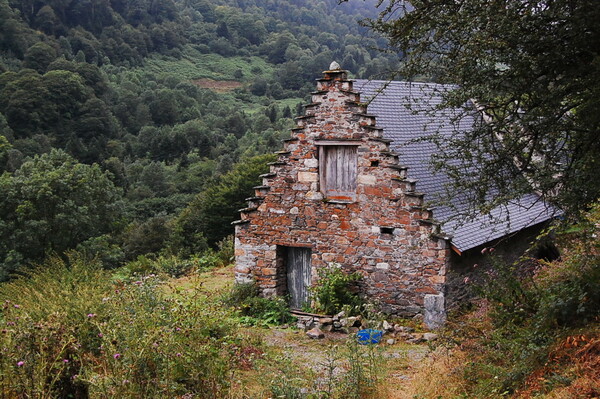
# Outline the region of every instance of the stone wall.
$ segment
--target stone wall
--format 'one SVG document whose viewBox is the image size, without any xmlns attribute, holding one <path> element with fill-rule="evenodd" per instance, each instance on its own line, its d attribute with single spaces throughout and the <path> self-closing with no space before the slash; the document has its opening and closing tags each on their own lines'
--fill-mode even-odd
<svg viewBox="0 0 600 399">
<path fill-rule="evenodd" d="M 317 91 L 312 94 L 312 103 L 307 105 L 305 115 L 297 119 L 297 126 L 279 154 L 279 160 L 271 164 L 271 171 L 263 176 L 263 184 L 255 188 L 255 196 L 248 199 L 248 207 L 241 210 L 241 220 L 237 221 L 235 245 L 237 282 L 256 281 L 263 295 L 285 295 L 287 291 L 284 263 L 280 252 L 282 247 L 309 247 L 312 251 L 312 285 L 317 283 L 318 269 L 334 262 L 349 272 L 357 271 L 363 275 L 363 294 L 378 301 L 387 313 L 408 316 L 423 313 L 424 296 L 443 294 L 449 249 L 446 240 L 438 234 L 440 228 L 433 222 L 431 211 L 423 207 L 423 195 L 416 191 L 416 182 L 408 178 L 406 168 L 399 164 L 398 155 L 390 151 L 389 140 L 384 139 L 382 129 L 376 126 L 375 116 L 367 114 L 366 106 L 360 103 L 360 94 L 354 90 L 345 70 L 324 71 L 324 77 L 318 80 Z M 319 145 L 341 142 L 357 146 L 358 159 L 356 196 L 352 201 L 327 200 L 319 189 Z"/>
</svg>

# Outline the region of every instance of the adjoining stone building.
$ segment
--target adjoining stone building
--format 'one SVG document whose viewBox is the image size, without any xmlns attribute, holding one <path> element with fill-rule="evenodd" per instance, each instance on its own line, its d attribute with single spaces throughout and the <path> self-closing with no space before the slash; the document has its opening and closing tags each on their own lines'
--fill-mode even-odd
<svg viewBox="0 0 600 399">
<path fill-rule="evenodd" d="M 308 288 L 317 282 L 317 270 L 334 262 L 349 272 L 357 271 L 363 276 L 361 289 L 367 298 L 376 299 L 387 313 L 403 316 L 424 315 L 427 323 L 433 328 L 442 321 L 448 269 L 463 267 L 474 259 L 485 244 L 536 226 L 551 218 L 551 211 L 534 195 L 524 197 L 520 203 L 491 212 L 501 217 L 494 221 L 484 216 L 462 223 L 451 221 L 442 226 L 436 221 L 448 217 L 449 208 L 428 209 L 424 200 L 440 192 L 445 178 L 431 174 L 427 164 L 434 148 L 428 143 L 406 144 L 426 133 L 427 129 L 443 130 L 441 116 L 418 115 L 404 105 L 426 97 L 428 102 L 437 101 L 434 92 L 440 85 L 393 82 L 347 80 L 347 71 L 336 69 L 325 72 L 296 127 L 268 173 L 262 176 L 263 184 L 255 188 L 255 196 L 248 198 L 248 207 L 241 210 L 241 220 L 235 221 L 236 282 L 255 281 L 264 296 L 289 294 L 291 307 L 300 307 L 308 298 Z M 355 86 L 368 97 L 374 97 L 367 108 Z"/>
</svg>

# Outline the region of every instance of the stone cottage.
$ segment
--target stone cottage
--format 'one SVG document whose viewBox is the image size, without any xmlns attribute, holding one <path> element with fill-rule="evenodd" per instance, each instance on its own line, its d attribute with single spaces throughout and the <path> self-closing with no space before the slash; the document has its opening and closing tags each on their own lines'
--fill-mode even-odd
<svg viewBox="0 0 600 399">
<path fill-rule="evenodd" d="M 426 323 L 433 327 L 443 321 L 448 271 L 456 264 L 458 268 L 475 260 L 483 245 L 534 227 L 551 218 L 551 213 L 535 195 L 527 196 L 519 203 L 494 211 L 496 219 L 483 216 L 461 223 L 454 221 L 442 225 L 436 220 L 445 220 L 450 209 L 426 207 L 426 197 L 436 195 L 444 184 L 443 177 L 432 175 L 427 166 L 433 149 L 428 143 L 405 144 L 425 133 L 432 125 L 441 121 L 430 115 L 417 115 L 405 105 L 425 96 L 435 100 L 431 95 L 440 85 L 392 82 L 348 80 L 346 71 L 334 67 L 320 79 L 303 116 L 299 118 L 277 161 L 270 164 L 270 172 L 261 176 L 263 180 L 235 223 L 236 282 L 256 281 L 263 295 L 289 295 L 291 308 L 300 308 L 308 299 L 309 287 L 317 282 L 319 268 L 335 263 L 349 272 L 358 271 L 362 276 L 363 294 L 378 301 L 385 312 L 402 316 L 424 315 Z M 367 98 L 374 97 L 367 107 L 356 88 Z"/>
</svg>

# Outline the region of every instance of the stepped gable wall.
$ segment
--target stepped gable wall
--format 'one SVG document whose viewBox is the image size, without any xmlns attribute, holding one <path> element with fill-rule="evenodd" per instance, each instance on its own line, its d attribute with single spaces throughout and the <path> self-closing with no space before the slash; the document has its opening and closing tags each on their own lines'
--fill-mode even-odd
<svg viewBox="0 0 600 399">
<path fill-rule="evenodd" d="M 390 147 L 373 115 L 368 114 L 366 105 L 360 102 L 360 94 L 353 90 L 353 82 L 347 78 L 347 71 L 339 70 L 324 71 L 303 117 L 297 118 L 297 127 L 292 130 L 291 138 L 286 140 L 277 160 L 270 165 L 270 172 L 262 176 L 263 184 L 255 188 L 255 195 L 247 200 L 249 205 L 240 211 L 241 219 L 236 222 L 235 254 L 236 258 L 235 274 L 237 282 L 255 281 L 264 296 L 288 294 L 285 248 L 310 248 L 310 285 L 318 284 L 318 270 L 334 262 L 348 272 L 359 272 L 363 277 L 360 288 L 366 297 L 379 303 L 385 312 L 403 316 L 423 314 L 427 296 L 443 297 L 449 249 L 446 239 L 439 234 L 439 227 L 434 221 L 430 210 L 423 207 L 423 195 L 417 191 L 418 184 L 409 178 L 410 173 Z M 349 172 L 329 172 L 323 158 L 338 151 L 352 163 Z M 340 196 L 323 185 L 350 185 L 340 188 Z M 340 173 L 338 184 L 327 180 L 332 173 Z"/>
</svg>

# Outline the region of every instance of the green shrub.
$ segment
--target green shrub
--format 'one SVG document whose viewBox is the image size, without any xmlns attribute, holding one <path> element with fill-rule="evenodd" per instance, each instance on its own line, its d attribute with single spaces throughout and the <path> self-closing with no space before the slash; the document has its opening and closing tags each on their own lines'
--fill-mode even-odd
<svg viewBox="0 0 600 399">
<path fill-rule="evenodd" d="M 231 264 L 235 257 L 234 252 L 234 235 L 229 235 L 217 243 L 218 250 L 216 254 L 217 254 L 220 263 L 219 266 L 225 266 Z"/>
<path fill-rule="evenodd" d="M 478 292 L 490 302 L 492 329 L 478 340 L 477 361 L 470 362 L 465 369 L 466 379 L 472 382 L 472 394 L 476 397 L 484 397 L 506 392 L 514 392 L 534 370 L 544 367 L 548 360 L 548 355 L 554 343 L 588 325 L 597 321 L 600 314 L 600 243 L 598 236 L 600 221 L 600 204 L 592 208 L 584 222 L 557 235 L 563 242 L 561 259 L 551 262 L 541 261 L 534 275 L 522 275 L 518 265 L 508 265 L 496 260 L 485 285 L 479 287 Z"/>
<path fill-rule="evenodd" d="M 211 250 L 207 250 L 202 256 L 186 259 L 173 255 L 161 255 L 155 258 L 149 255 L 139 255 L 136 260 L 130 262 L 125 266 L 131 275 L 146 275 L 163 273 L 172 277 L 180 277 L 194 271 L 203 270 L 214 267 L 219 264 L 219 257 Z"/>
<path fill-rule="evenodd" d="M 244 323 L 252 325 L 278 325 L 286 323 L 292 320 L 287 301 L 283 297 L 265 298 L 258 296 L 258 289 L 255 282 L 247 283 L 235 284 L 230 293 L 224 299 L 225 303 L 238 309 Z"/>
<path fill-rule="evenodd" d="M 363 302 L 356 292 L 356 285 L 362 278 L 359 273 L 347 273 L 343 271 L 340 265 L 334 264 L 330 264 L 329 266 L 319 269 L 318 274 L 319 277 L 317 285 L 311 288 L 311 294 L 312 298 L 315 302 L 315 310 L 328 314 L 335 314 L 339 312 L 344 308 L 349 309 L 353 312 L 359 312 Z"/>
</svg>

